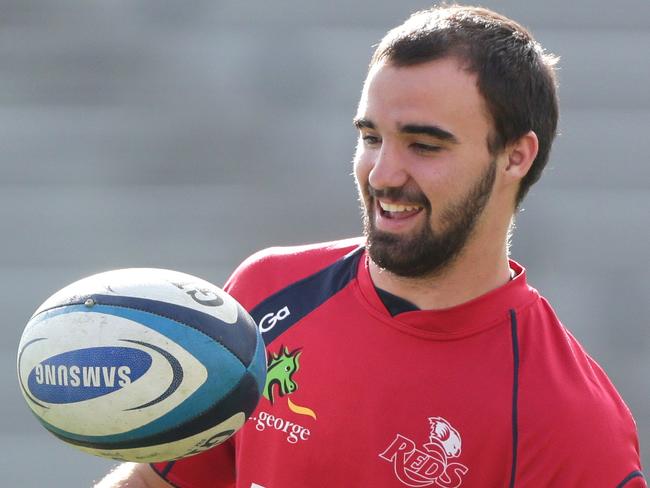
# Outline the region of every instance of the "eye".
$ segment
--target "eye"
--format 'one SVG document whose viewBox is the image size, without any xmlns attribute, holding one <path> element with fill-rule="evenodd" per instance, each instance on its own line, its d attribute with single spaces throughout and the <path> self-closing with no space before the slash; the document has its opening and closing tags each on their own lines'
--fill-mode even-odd
<svg viewBox="0 0 650 488">
<path fill-rule="evenodd" d="M 377 136 L 366 134 L 365 135 L 361 135 L 361 139 L 363 140 L 364 144 L 370 146 L 379 144 L 382 140 Z"/>
<path fill-rule="evenodd" d="M 434 145 L 421 143 L 414 143 L 410 145 L 412 146 L 411 147 L 418 152 L 425 153 L 432 153 L 440 151 L 442 147 Z"/>
</svg>

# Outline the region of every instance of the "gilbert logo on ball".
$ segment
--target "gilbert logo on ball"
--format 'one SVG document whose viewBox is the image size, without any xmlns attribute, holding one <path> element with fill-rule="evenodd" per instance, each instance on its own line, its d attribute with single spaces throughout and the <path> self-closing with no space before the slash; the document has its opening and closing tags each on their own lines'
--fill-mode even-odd
<svg viewBox="0 0 650 488">
<path fill-rule="evenodd" d="M 74 283 L 56 293 L 41 305 L 27 324 L 19 345 L 17 363 L 19 382 L 27 404 L 45 428 L 62 440 L 84 451 L 112 459 L 145 462 L 177 459 L 195 454 L 221 443 L 239 429 L 256 407 L 265 383 L 266 363 L 264 344 L 255 322 L 241 305 L 219 288 L 199 278 L 173 271 L 157 269 L 124 269 L 97 274 Z"/>
</svg>

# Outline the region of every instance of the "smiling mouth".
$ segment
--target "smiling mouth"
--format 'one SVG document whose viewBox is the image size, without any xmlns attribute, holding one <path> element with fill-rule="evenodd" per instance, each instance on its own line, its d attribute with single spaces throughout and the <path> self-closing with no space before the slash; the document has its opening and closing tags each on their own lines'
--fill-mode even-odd
<svg viewBox="0 0 650 488">
<path fill-rule="evenodd" d="M 413 216 L 419 213 L 423 210 L 422 206 L 414 204 L 403 204 L 391 203 L 379 200 L 378 201 L 378 208 L 381 216 L 390 219 L 405 219 Z"/>
</svg>

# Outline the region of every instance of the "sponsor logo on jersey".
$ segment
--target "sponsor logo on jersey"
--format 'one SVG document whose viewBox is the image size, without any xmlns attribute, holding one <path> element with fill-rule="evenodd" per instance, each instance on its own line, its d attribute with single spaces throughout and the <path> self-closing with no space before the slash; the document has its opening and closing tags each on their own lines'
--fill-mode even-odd
<svg viewBox="0 0 650 488">
<path fill-rule="evenodd" d="M 318 419 L 316 413 L 310 408 L 294 403 L 289 396 L 298 390 L 298 384 L 294 377 L 300 368 L 299 359 L 303 351 L 299 348 L 290 351 L 287 347 L 281 346 L 277 353 L 269 352 L 267 360 L 267 374 L 266 383 L 263 390 L 263 395 L 272 406 L 286 398 L 288 408 L 295 414 L 310 417 L 314 420 Z M 299 423 L 287 420 L 260 409 L 256 417 L 250 419 L 255 422 L 255 428 L 261 432 L 268 429 L 285 432 L 287 442 L 293 444 L 307 440 L 311 434 L 310 430 Z"/>
<path fill-rule="evenodd" d="M 292 315 L 287 305 L 282 308 L 274 313 L 272 312 L 265 315 L 260 319 L 259 324 L 259 331 L 263 334 L 271 330 L 276 326 L 277 322 L 281 321 Z"/>
<path fill-rule="evenodd" d="M 461 486 L 464 477 L 469 470 L 464 464 L 454 461 L 461 456 L 462 443 L 460 434 L 448 421 L 441 417 L 430 417 L 428 421 L 430 426 L 429 441 L 420 447 L 408 437 L 398 434 L 383 452 L 379 453 L 380 458 L 391 463 L 396 477 L 405 485 L 411 487 L 417 487 L 436 486 L 446 488 L 457 488 Z"/>
</svg>

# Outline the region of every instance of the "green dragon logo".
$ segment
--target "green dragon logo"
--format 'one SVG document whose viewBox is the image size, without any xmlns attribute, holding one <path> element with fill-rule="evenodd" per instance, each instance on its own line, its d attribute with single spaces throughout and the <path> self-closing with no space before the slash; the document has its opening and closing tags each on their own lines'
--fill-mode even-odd
<svg viewBox="0 0 650 488">
<path fill-rule="evenodd" d="M 299 357 L 301 353 L 300 348 L 290 352 L 285 346 L 282 346 L 280 352 L 276 354 L 271 353 L 268 359 L 266 383 L 264 389 L 263 394 L 273 405 L 275 399 L 274 394 L 276 385 L 280 398 L 297 390 L 298 386 L 293 379 L 293 375 L 299 368 Z"/>
<path fill-rule="evenodd" d="M 299 360 L 301 353 L 300 347 L 290 352 L 286 346 L 281 346 L 279 353 L 270 353 L 267 365 L 267 377 L 265 386 L 263 391 L 263 395 L 273 405 L 276 400 L 276 391 L 280 398 L 295 392 L 299 388 L 293 377 L 300 367 Z M 316 420 L 317 418 L 316 413 L 310 408 L 294 404 L 288 396 L 287 399 L 287 404 L 290 410 L 296 414 L 309 416 Z"/>
</svg>

